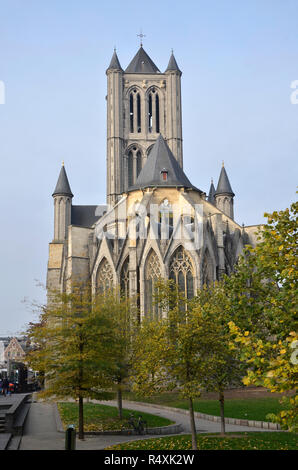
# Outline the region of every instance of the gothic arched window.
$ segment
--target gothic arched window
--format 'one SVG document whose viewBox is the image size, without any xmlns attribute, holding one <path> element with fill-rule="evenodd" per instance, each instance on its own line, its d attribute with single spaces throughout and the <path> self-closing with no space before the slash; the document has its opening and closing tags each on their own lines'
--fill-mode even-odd
<svg viewBox="0 0 298 470">
<path fill-rule="evenodd" d="M 129 258 L 127 257 L 122 267 L 120 277 L 120 284 L 121 294 L 126 298 L 130 297 L 129 296 Z"/>
<path fill-rule="evenodd" d="M 141 99 L 140 95 L 137 90 L 138 89 L 133 89 L 130 94 L 129 97 L 129 123 L 130 133 L 138 132 L 139 134 L 141 131 Z"/>
<path fill-rule="evenodd" d="M 161 276 L 160 264 L 157 256 L 155 252 L 151 250 L 147 258 L 145 268 L 145 314 L 151 314 L 158 319 L 159 313 L 159 307 L 157 303 L 155 303 L 155 298 L 158 293 L 156 282 Z"/>
<path fill-rule="evenodd" d="M 157 92 L 155 88 L 154 88 L 150 90 L 148 97 L 148 129 L 149 133 L 153 132 L 154 133 L 159 133 L 160 131 L 160 110 L 159 97 Z"/>
<path fill-rule="evenodd" d="M 179 289 L 184 295 L 187 299 L 191 299 L 194 295 L 194 272 L 192 263 L 189 256 L 182 246 L 179 246 L 171 258 L 169 271 L 170 275 L 170 279 L 174 280 L 177 285 Z"/>
<path fill-rule="evenodd" d="M 114 284 L 113 279 L 113 272 L 111 267 L 109 263 L 106 258 L 103 258 L 98 268 L 96 279 L 96 290 L 100 293 L 104 294 L 108 291 L 113 288 Z"/>
<path fill-rule="evenodd" d="M 211 286 L 214 280 L 213 277 L 213 266 L 210 255 L 208 249 L 206 249 L 204 256 L 202 267 L 202 284 L 208 286 L 206 287 Z"/>
<path fill-rule="evenodd" d="M 135 146 L 131 148 L 130 149 L 127 155 L 127 179 L 128 187 L 133 186 L 131 185 L 135 184 L 137 178 L 142 168 L 142 153 L 140 149 Z"/>
</svg>

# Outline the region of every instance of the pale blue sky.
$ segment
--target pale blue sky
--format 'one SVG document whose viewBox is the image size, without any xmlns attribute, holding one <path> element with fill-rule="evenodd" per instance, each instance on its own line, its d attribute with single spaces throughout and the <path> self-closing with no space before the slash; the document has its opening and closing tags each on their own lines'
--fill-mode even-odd
<svg viewBox="0 0 298 470">
<path fill-rule="evenodd" d="M 106 71 L 115 45 L 122 68 L 126 67 L 138 49 L 138 34 L 141 27 L 145 35 L 144 48 L 162 72 L 166 69 L 172 47 L 179 66 L 182 71 L 182 91 L 184 158 L 184 170 L 193 184 L 208 192 L 211 176 L 217 182 L 223 159 L 235 194 L 235 220 L 246 225 L 263 223 L 263 212 L 284 209 L 294 200 L 297 182 L 298 130 L 298 106 L 290 103 L 291 82 L 298 79 L 298 0 L 221 0 L 121 1 L 105 2 L 97 0 L 0 0 L 0 79 L 6 84 L 6 105 L 0 105 L 0 144 L 1 166 L 0 204 L 1 216 L 1 334 L 16 334 L 34 317 L 21 301 L 24 297 L 44 301 L 44 293 L 36 284 L 35 280 L 45 283 L 48 247 L 53 235 L 53 206 L 51 196 L 64 160 L 74 198 L 74 204 L 96 204 L 105 202 L 106 158 Z"/>
</svg>

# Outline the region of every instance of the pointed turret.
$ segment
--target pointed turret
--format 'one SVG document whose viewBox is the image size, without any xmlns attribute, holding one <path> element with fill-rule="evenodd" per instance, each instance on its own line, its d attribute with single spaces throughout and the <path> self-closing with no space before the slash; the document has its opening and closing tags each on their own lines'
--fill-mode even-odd
<svg viewBox="0 0 298 470">
<path fill-rule="evenodd" d="M 172 51 L 168 65 L 166 70 L 165 73 L 168 72 L 172 71 L 179 72 L 179 74 L 182 74 L 181 70 L 179 68 L 173 53 L 173 51 Z"/>
<path fill-rule="evenodd" d="M 66 172 L 65 169 L 64 164 L 63 162 L 60 172 L 56 186 L 54 191 L 52 195 L 53 197 L 58 195 L 62 195 L 66 196 L 73 197 L 70 187 Z"/>
<path fill-rule="evenodd" d="M 114 52 L 109 66 L 107 70 L 107 71 L 112 70 L 123 71 L 123 70 L 120 64 L 116 51 L 116 49 L 114 49 Z"/>
<path fill-rule="evenodd" d="M 223 163 L 216 191 L 216 195 L 223 194 L 228 194 L 234 196 L 235 196 L 234 192 L 233 192 L 228 178 L 227 173 L 224 166 L 224 163 Z"/>
<path fill-rule="evenodd" d="M 125 71 L 125 73 L 138 73 L 151 74 L 160 73 L 159 69 L 158 68 L 151 59 L 145 51 L 141 45 L 137 53 L 132 60 L 128 66 Z"/>
<path fill-rule="evenodd" d="M 233 219 L 234 217 L 233 203 L 233 199 L 235 195 L 232 189 L 223 163 L 217 187 L 215 194 L 215 199 L 216 207 Z"/>
<path fill-rule="evenodd" d="M 215 188 L 213 183 L 213 179 L 211 179 L 211 183 L 209 192 L 208 197 L 208 202 L 209 202 L 213 204 L 215 204 Z"/>
<path fill-rule="evenodd" d="M 72 194 L 66 172 L 63 163 L 60 172 L 56 187 L 52 195 L 54 199 L 54 240 L 61 242 L 67 239 L 68 233 L 68 227 L 71 223 L 71 210 L 73 194 Z"/>
<path fill-rule="evenodd" d="M 131 190 L 148 187 L 181 187 L 197 189 L 191 183 L 183 171 L 161 134 L 160 134 L 155 143 L 144 166 L 141 171 L 134 186 L 128 189 Z"/>
</svg>

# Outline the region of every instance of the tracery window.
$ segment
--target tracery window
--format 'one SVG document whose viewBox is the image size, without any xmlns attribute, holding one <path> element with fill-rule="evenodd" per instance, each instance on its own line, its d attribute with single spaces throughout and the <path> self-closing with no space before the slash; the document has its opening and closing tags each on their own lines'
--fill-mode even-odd
<svg viewBox="0 0 298 470">
<path fill-rule="evenodd" d="M 111 267 L 109 263 L 105 257 L 101 262 L 98 268 L 96 280 L 96 286 L 97 292 L 104 294 L 114 287 L 113 279 L 113 272 Z"/>
<path fill-rule="evenodd" d="M 194 272 L 192 263 L 189 256 L 181 245 L 174 253 L 171 259 L 170 266 L 170 279 L 173 279 L 177 285 L 179 289 L 184 295 L 187 299 L 191 299 L 194 295 Z"/>
<path fill-rule="evenodd" d="M 158 293 L 158 289 L 156 283 L 161 276 L 160 264 L 157 256 L 155 252 L 151 250 L 148 256 L 146 261 L 145 272 L 145 313 L 153 315 L 156 318 L 158 318 L 160 313 L 158 304 L 155 301 Z"/>
</svg>

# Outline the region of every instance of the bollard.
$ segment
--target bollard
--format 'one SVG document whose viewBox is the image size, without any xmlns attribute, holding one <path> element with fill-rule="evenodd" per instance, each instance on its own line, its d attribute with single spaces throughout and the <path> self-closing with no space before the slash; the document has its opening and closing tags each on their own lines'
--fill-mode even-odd
<svg viewBox="0 0 298 470">
<path fill-rule="evenodd" d="M 76 433 L 75 426 L 73 425 L 69 425 L 66 431 L 65 436 L 65 450 L 75 450 L 76 448 Z"/>
</svg>

